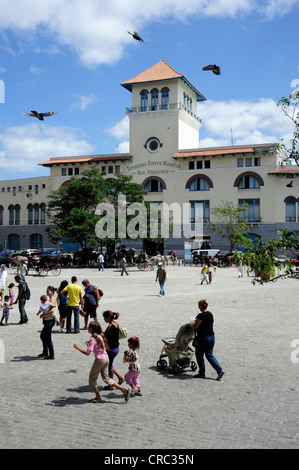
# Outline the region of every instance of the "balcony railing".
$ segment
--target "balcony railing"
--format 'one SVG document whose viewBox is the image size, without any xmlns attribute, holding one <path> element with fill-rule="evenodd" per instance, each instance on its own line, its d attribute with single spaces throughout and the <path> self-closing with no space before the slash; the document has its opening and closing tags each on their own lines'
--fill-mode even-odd
<svg viewBox="0 0 299 470">
<path fill-rule="evenodd" d="M 152 106 L 151 105 L 134 107 L 130 108 L 126 108 L 126 113 L 128 114 L 132 113 L 153 112 L 157 111 L 170 110 L 179 109 L 183 110 L 199 122 L 201 123 L 202 122 L 200 118 L 190 109 L 185 106 L 180 102 L 176 102 L 178 103 L 171 103 L 163 104 Z"/>
</svg>

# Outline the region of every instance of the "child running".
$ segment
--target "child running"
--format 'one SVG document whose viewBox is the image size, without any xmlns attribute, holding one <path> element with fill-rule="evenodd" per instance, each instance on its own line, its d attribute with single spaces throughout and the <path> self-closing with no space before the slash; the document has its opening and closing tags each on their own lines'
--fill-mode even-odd
<svg viewBox="0 0 299 470">
<path fill-rule="evenodd" d="M 107 386 L 113 386 L 121 390 L 124 396 L 125 402 L 129 400 L 130 396 L 129 389 L 123 387 L 117 383 L 111 378 L 109 377 L 108 368 L 109 361 L 102 335 L 102 328 L 98 322 L 93 321 L 88 324 L 88 331 L 91 335 L 90 339 L 86 342 L 87 350 L 82 349 L 77 344 L 73 344 L 75 349 L 88 356 L 93 352 L 95 359 L 89 375 L 89 385 L 95 392 L 95 398 L 91 399 L 89 403 L 103 403 L 97 385 L 97 380 L 100 373 L 103 380 Z"/>
<path fill-rule="evenodd" d="M 3 325 L 3 321 L 5 320 L 5 324 L 7 325 L 8 324 L 9 314 L 9 310 L 13 308 L 12 307 L 9 302 L 9 295 L 5 295 L 4 297 L 3 314 L 0 324 Z"/>
<path fill-rule="evenodd" d="M 138 336 L 130 337 L 128 341 L 129 351 L 124 351 L 124 357 L 123 362 L 129 362 L 129 370 L 124 377 L 127 384 L 131 386 L 132 389 L 131 396 L 136 396 L 134 395 L 142 396 L 139 380 L 140 368 L 140 364 L 138 361 L 138 354 L 140 347 L 140 342 Z"/>
</svg>

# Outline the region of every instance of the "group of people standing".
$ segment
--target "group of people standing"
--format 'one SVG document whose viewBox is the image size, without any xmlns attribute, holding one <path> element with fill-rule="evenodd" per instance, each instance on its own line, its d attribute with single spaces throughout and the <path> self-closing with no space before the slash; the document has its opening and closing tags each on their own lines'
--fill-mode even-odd
<svg viewBox="0 0 299 470">
<path fill-rule="evenodd" d="M 83 349 L 75 343 L 73 347 L 85 355 L 94 354 L 94 362 L 89 375 L 89 384 L 95 393 L 95 397 L 89 402 L 96 403 L 102 402 L 97 383 L 97 379 L 100 374 L 105 384 L 104 390 L 118 389 L 123 393 L 126 403 L 132 395 L 142 395 L 139 379 L 140 367 L 138 359 L 138 353 L 140 346 L 140 342 L 137 336 L 128 339 L 129 350 L 124 352 L 124 362 L 129 363 L 129 371 L 123 377 L 114 366 L 114 361 L 119 352 L 119 330 L 117 321 L 119 314 L 110 310 L 103 311 L 103 320 L 108 326 L 103 332 L 97 317 L 97 312 L 102 292 L 97 286 L 91 283 L 86 279 L 82 281 L 84 293 L 75 276 L 73 276 L 70 283 L 63 281 L 57 290 L 57 297 L 54 296 L 56 289 L 48 285 L 47 294 L 41 297 L 41 305 L 37 313 L 43 320 L 43 328 L 40 336 L 43 346 L 43 350 L 39 357 L 46 359 L 55 359 L 54 348 L 51 333 L 55 323 L 60 324 L 60 331 L 63 332 L 66 321 L 66 333 L 72 333 L 72 314 L 74 318 L 74 334 L 79 333 L 79 318 L 80 314 L 84 317 L 85 323 L 84 330 L 88 330 L 91 336 L 86 343 L 87 349 Z M 121 385 L 124 381 L 131 387 L 132 391 Z M 55 311 L 57 304 L 60 318 L 56 318 Z M 117 376 L 117 382 L 112 378 Z"/>
</svg>

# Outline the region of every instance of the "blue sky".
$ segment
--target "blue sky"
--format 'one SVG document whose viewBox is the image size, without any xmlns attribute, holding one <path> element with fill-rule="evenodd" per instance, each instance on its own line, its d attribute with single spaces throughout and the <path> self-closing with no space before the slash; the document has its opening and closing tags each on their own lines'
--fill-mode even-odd
<svg viewBox="0 0 299 470">
<path fill-rule="evenodd" d="M 128 120 L 125 114 L 125 106 L 131 107 L 131 94 L 119 84 L 163 59 L 178 72 L 183 74 L 207 98 L 207 102 L 198 104 L 197 113 L 204 123 L 200 131 L 200 147 L 231 145 L 231 128 L 235 145 L 274 142 L 284 137 L 286 144 L 293 130 L 291 121 L 284 116 L 275 103 L 283 96 L 287 96 L 299 87 L 298 29 L 299 0 L 173 0 L 109 0 L 8 0 L 0 0 L 0 79 L 5 88 L 0 95 L 0 168 L 1 180 L 49 174 L 49 170 L 36 164 L 54 156 L 63 156 L 128 152 Z M 57 111 L 56 115 L 41 122 L 22 114 L 33 109 L 43 112 Z M 221 76 L 202 71 L 202 67 L 211 63 L 221 65 Z M 128 34 L 127 30 L 139 32 L 145 42 L 139 43 Z"/>
</svg>

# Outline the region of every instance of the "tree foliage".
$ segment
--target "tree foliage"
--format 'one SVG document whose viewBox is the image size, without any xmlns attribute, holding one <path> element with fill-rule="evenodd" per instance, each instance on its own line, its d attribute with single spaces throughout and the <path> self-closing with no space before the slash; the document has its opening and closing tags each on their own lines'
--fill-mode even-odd
<svg viewBox="0 0 299 470">
<path fill-rule="evenodd" d="M 280 278 L 284 278 L 290 276 L 298 277 L 299 271 L 297 267 L 292 265 L 291 261 L 291 257 L 287 258 L 283 263 L 279 260 L 282 254 L 290 253 L 295 258 L 297 258 L 299 251 L 299 239 L 295 232 L 284 229 L 281 231 L 280 240 L 270 239 L 266 244 L 261 241 L 253 248 L 252 244 L 248 241 L 245 253 L 235 253 L 235 261 L 238 263 L 240 259 L 242 259 L 247 268 L 247 274 L 254 274 L 253 285 L 257 282 L 261 284 L 271 281 L 275 281 Z"/>
<path fill-rule="evenodd" d="M 49 238 L 54 242 L 58 242 L 61 238 L 65 238 L 71 241 L 80 243 L 82 249 L 86 248 L 89 244 L 95 246 L 98 242 L 98 238 L 95 233 L 95 228 L 97 223 L 101 216 L 96 214 L 96 208 L 101 203 L 108 203 L 113 205 L 117 218 L 118 204 L 118 194 L 123 194 L 126 198 L 128 204 L 135 202 L 142 202 L 145 194 L 144 188 L 140 185 L 132 182 L 130 177 L 119 175 L 114 179 L 105 179 L 100 173 L 96 167 L 83 173 L 81 177 L 72 177 L 67 183 L 56 190 L 50 193 L 47 208 L 47 214 L 49 219 L 50 227 L 48 230 Z M 117 230 L 115 236 L 110 242 L 114 242 L 118 238 Z"/>
<path fill-rule="evenodd" d="M 288 159 L 295 162 L 299 166 L 299 150 L 298 146 L 299 142 L 299 91 L 294 91 L 288 98 L 282 97 L 277 104 L 282 110 L 285 115 L 292 121 L 294 125 L 294 129 L 293 136 L 291 140 L 290 148 L 287 148 L 283 142 L 282 142 L 277 146 L 284 151 Z"/>
<path fill-rule="evenodd" d="M 208 222 L 206 224 L 214 234 L 215 232 L 227 240 L 230 246 L 230 251 L 233 251 L 234 248 L 239 245 L 243 245 L 246 241 L 245 236 L 248 232 L 247 226 L 248 227 L 246 219 L 244 218 L 242 214 L 246 208 L 246 205 L 240 206 L 235 207 L 232 202 L 226 201 L 221 206 L 217 208 L 212 210 L 212 214 L 215 221 L 215 223 Z"/>
</svg>

